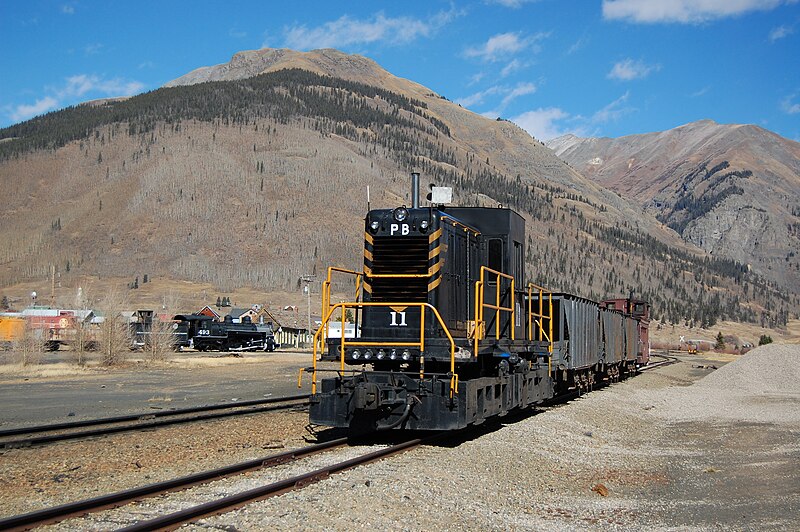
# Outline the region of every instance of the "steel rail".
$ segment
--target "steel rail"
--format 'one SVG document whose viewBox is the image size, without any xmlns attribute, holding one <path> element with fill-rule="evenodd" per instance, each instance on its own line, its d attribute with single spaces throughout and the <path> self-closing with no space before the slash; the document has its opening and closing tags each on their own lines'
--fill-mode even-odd
<svg viewBox="0 0 800 532">
<path fill-rule="evenodd" d="M 638 369 L 638 372 L 642 372 L 647 371 L 661 367 L 668 366 L 679 362 L 678 358 L 662 355 L 651 355 L 666 359 L 665 360 L 653 364 L 649 364 Z"/>
<path fill-rule="evenodd" d="M 135 532 L 157 530 L 169 530 L 201 518 L 224 513 L 240 508 L 246 504 L 305 487 L 311 484 L 325 479 L 334 474 L 368 463 L 373 462 L 416 447 L 435 439 L 442 438 L 441 433 L 424 439 L 415 439 L 338 463 L 239 493 L 202 504 L 146 521 L 142 521 L 119 530 L 126 532 Z"/>
<path fill-rule="evenodd" d="M 335 440 L 244 462 L 187 476 L 130 489 L 98 497 L 65 504 L 3 519 L 0 519 L 0 530 L 27 530 L 36 527 L 59 522 L 69 518 L 116 507 L 141 499 L 168 492 L 181 490 L 199 484 L 254 470 L 275 466 L 349 444 L 349 438 L 341 438 Z"/>
<path fill-rule="evenodd" d="M 204 415 L 139 423 L 82 431 L 34 437 L 0 442 L 0 448 L 14 448 L 94 436 L 198 421 L 284 409 L 308 404 L 309 394 L 299 394 L 294 396 L 253 400 L 234 403 L 226 403 L 167 411 L 102 418 L 65 423 L 8 429 L 0 432 L 0 437 L 48 432 L 101 425 L 112 425 L 132 421 L 142 421 L 157 418 L 167 418 L 201 412 L 216 412 Z M 288 404 L 275 406 L 275 402 Z M 226 412 L 218 412 L 221 410 L 229 410 Z"/>
</svg>

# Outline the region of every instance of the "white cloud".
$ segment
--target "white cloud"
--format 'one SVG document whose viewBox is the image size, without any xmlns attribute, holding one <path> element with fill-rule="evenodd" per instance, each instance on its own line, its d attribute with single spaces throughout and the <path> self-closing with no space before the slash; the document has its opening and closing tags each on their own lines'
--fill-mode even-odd
<svg viewBox="0 0 800 532">
<path fill-rule="evenodd" d="M 781 109 L 786 113 L 791 115 L 800 113 L 800 103 L 794 103 L 794 99 L 797 95 L 796 93 L 786 97 L 781 103 Z"/>
<path fill-rule="evenodd" d="M 97 76 L 81 74 L 67 78 L 66 83 L 64 87 L 56 91 L 59 98 L 67 98 L 80 97 L 90 92 L 94 92 L 106 97 L 123 96 L 130 96 L 142 91 L 144 85 L 137 81 L 126 81 L 119 78 L 109 79 L 103 79 Z"/>
<path fill-rule="evenodd" d="M 782 4 L 795 3 L 797 0 L 603 0 L 602 9 L 604 20 L 624 20 L 637 23 L 700 23 L 712 20 L 740 15 L 749 12 L 759 10 L 770 10 Z"/>
<path fill-rule="evenodd" d="M 120 78 L 105 79 L 95 75 L 80 74 L 65 79 L 63 85 L 55 88 L 51 87 L 46 91 L 52 93 L 38 100 L 33 104 L 21 104 L 6 110 L 10 118 L 15 122 L 19 122 L 52 110 L 92 98 L 131 96 L 142 91 L 145 87 L 143 83 L 133 80 L 124 80 Z"/>
<path fill-rule="evenodd" d="M 482 104 L 488 96 L 497 94 L 503 90 L 500 86 L 494 86 L 485 90 L 477 92 L 462 98 L 456 99 L 454 102 L 465 107 L 469 107 Z"/>
<path fill-rule="evenodd" d="M 689 95 L 690 97 L 694 98 L 702 96 L 706 94 L 711 90 L 711 86 L 706 86 L 694 92 Z"/>
<path fill-rule="evenodd" d="M 71 15 L 75 13 L 75 10 L 74 5 L 69 4 L 65 4 L 61 6 L 61 12 L 65 14 Z"/>
<path fill-rule="evenodd" d="M 501 77 L 506 77 L 512 73 L 525 68 L 526 65 L 517 59 L 514 59 L 506 65 L 501 71 Z"/>
<path fill-rule="evenodd" d="M 486 73 L 482 72 L 480 72 L 471 76 L 467 86 L 471 86 L 479 82 L 485 77 Z"/>
<path fill-rule="evenodd" d="M 649 75 L 651 72 L 660 70 L 660 65 L 648 65 L 640 61 L 636 61 L 629 58 L 615 64 L 607 76 L 610 79 L 617 79 L 623 81 L 630 81 L 636 79 L 642 79 Z"/>
<path fill-rule="evenodd" d="M 535 138 L 544 141 L 558 137 L 570 132 L 557 123 L 569 118 L 569 114 L 559 108 L 549 107 L 551 108 L 541 108 L 531 111 L 526 112 L 510 120 L 525 130 Z"/>
<path fill-rule="evenodd" d="M 535 52 L 541 51 L 538 43 L 550 34 L 544 33 L 540 33 L 530 36 L 524 36 L 520 33 L 509 32 L 495 35 L 488 39 L 487 42 L 477 47 L 469 47 L 464 53 L 466 57 L 475 57 L 487 62 L 496 62 L 523 51 L 528 50 Z"/>
<path fill-rule="evenodd" d="M 10 118 L 15 122 L 23 121 L 51 110 L 58 106 L 58 101 L 54 98 L 47 96 L 30 105 L 22 104 L 11 110 L 10 114 Z"/>
<path fill-rule="evenodd" d="M 571 115 L 562 109 L 553 107 L 541 108 L 523 113 L 510 120 L 527 131 L 537 139 L 545 141 L 567 134 L 573 134 L 579 136 L 595 136 L 600 134 L 600 126 L 605 123 L 615 121 L 627 114 L 635 112 L 635 109 L 626 105 L 631 93 L 627 92 L 595 113 L 589 118 L 579 115 Z"/>
<path fill-rule="evenodd" d="M 581 37 L 581 38 L 571 45 L 567 51 L 567 55 L 571 55 L 575 53 L 581 49 L 586 45 L 588 41 L 585 37 Z"/>
<path fill-rule="evenodd" d="M 540 0 L 486 0 L 486 4 L 498 4 L 506 7 L 513 8 L 518 8 L 522 6 L 527 3 L 532 3 Z"/>
<path fill-rule="evenodd" d="M 592 124 L 600 124 L 618 120 L 620 118 L 625 115 L 635 111 L 635 108 L 627 107 L 625 105 L 630 95 L 630 91 L 626 91 L 622 96 L 607 105 L 593 114 L 591 120 Z"/>
<path fill-rule="evenodd" d="M 505 108 L 509 104 L 515 99 L 522 96 L 534 93 L 538 88 L 532 83 L 520 83 L 507 94 L 503 99 L 501 104 L 501 108 Z"/>
<path fill-rule="evenodd" d="M 393 44 L 404 44 L 421 37 L 430 37 L 443 26 L 461 14 L 454 9 L 439 13 L 426 20 L 416 19 L 408 16 L 390 18 L 381 13 L 376 14 L 372 19 L 355 19 L 345 15 L 334 21 L 328 22 L 310 29 L 304 25 L 285 28 L 284 45 L 293 49 L 304 50 L 323 48 L 339 48 L 359 44 L 382 42 Z"/>
<path fill-rule="evenodd" d="M 774 43 L 776 41 L 786 37 L 794 32 L 794 29 L 791 27 L 782 25 L 772 29 L 768 37 L 769 41 Z"/>
<path fill-rule="evenodd" d="M 483 113 L 484 116 L 495 118 L 499 116 L 513 100 L 522 96 L 534 93 L 537 89 L 536 85 L 532 83 L 520 83 L 513 87 L 496 85 L 484 90 L 456 100 L 455 102 L 465 107 L 470 107 L 483 104 L 490 96 L 502 95 L 503 97 L 497 108 Z"/>
<path fill-rule="evenodd" d="M 84 46 L 84 51 L 85 55 L 95 55 L 100 53 L 104 49 L 104 45 L 100 43 L 95 43 Z"/>
</svg>

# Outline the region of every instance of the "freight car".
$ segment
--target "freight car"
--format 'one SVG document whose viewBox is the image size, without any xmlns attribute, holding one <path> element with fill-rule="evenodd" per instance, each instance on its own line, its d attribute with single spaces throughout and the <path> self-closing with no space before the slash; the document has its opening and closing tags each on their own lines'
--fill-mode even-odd
<svg viewBox="0 0 800 532">
<path fill-rule="evenodd" d="M 7 314 L 2 314 L 0 317 L 0 348 L 7 349 L 12 347 L 17 342 L 24 338 L 26 327 L 26 323 L 25 319 L 17 315 Z"/>
<path fill-rule="evenodd" d="M 412 208 L 369 210 L 365 220 L 363 270 L 359 272 L 332 267 L 323 286 L 323 323 L 315 338 L 312 377 L 310 424 L 349 428 L 354 431 L 397 428 L 431 430 L 457 429 L 573 391 L 586 392 L 599 382 L 612 382 L 632 374 L 649 359 L 647 336 L 649 305 L 633 299 L 612 299 L 599 303 L 570 294 L 554 293 L 531 283 L 525 283 L 525 219 L 508 208 L 419 206 L 418 175 L 412 173 Z M 325 338 L 329 323 L 351 311 L 361 329 L 358 338 Z M 331 304 L 331 289 L 335 276 L 353 276 L 357 290 L 353 301 Z M 319 360 L 337 363 L 332 375 L 318 380 L 318 345 L 322 350 Z"/>
<path fill-rule="evenodd" d="M 244 318 L 242 323 L 235 323 L 230 315 L 225 316 L 224 321 L 220 322 L 206 315 L 201 314 L 175 315 L 174 335 L 176 347 L 191 347 L 200 351 L 252 351 L 256 350 L 273 351 L 280 346 L 275 340 L 271 325 L 257 325 L 252 323 L 248 317 Z"/>
</svg>

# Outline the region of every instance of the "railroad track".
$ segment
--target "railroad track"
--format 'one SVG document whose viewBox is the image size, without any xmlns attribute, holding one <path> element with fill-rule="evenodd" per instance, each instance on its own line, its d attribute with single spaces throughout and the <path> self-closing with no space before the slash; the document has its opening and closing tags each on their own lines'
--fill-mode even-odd
<svg viewBox="0 0 800 532">
<path fill-rule="evenodd" d="M 643 372 L 670 365 L 671 365 L 676 363 L 680 361 L 675 357 L 664 355 L 650 355 L 655 358 L 655 357 L 663 359 L 662 361 L 647 365 L 639 369 L 639 372 Z"/>
<path fill-rule="evenodd" d="M 351 444 L 349 438 L 342 438 L 225 467 L 94 498 L 45 509 L 0 520 L 0 530 L 27 530 L 100 511 L 119 507 L 146 498 L 177 491 L 240 474 L 285 464 Z M 207 516 L 219 514 L 239 508 L 249 503 L 294 490 L 324 479 L 333 474 L 400 453 L 443 437 L 443 434 L 436 434 L 423 439 L 417 438 L 384 448 L 367 452 L 359 456 L 301 474 L 295 475 L 242 492 L 220 498 L 176 512 L 136 523 L 123 529 L 127 531 L 139 531 L 161 529 L 171 529 Z"/>
<path fill-rule="evenodd" d="M 85 420 L 63 423 L 0 430 L 0 448 L 17 448 L 115 433 L 153 428 L 247 414 L 287 409 L 308 405 L 309 394 L 270 398 L 218 404 L 171 410 Z"/>
</svg>

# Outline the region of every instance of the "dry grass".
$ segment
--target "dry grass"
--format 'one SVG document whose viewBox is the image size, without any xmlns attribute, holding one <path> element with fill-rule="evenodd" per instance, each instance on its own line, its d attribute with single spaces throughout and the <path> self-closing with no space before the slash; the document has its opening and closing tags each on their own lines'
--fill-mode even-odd
<svg viewBox="0 0 800 532">
<path fill-rule="evenodd" d="M 111 367 L 103 364 L 99 356 L 89 360 L 83 365 L 78 365 L 72 361 L 56 362 L 24 366 L 19 363 L 0 363 L 0 382 L 16 382 L 20 380 L 43 380 L 61 378 L 77 377 L 115 372 L 135 372 L 147 369 L 182 369 L 224 367 L 269 363 L 290 365 L 307 361 L 310 365 L 312 356 L 309 352 L 297 350 L 289 352 L 284 351 L 268 353 L 261 352 L 245 353 L 240 356 L 228 356 L 223 353 L 215 355 L 182 353 L 172 355 L 166 360 L 152 362 L 142 353 L 130 353 L 124 364 Z M 150 399 L 166 401 L 171 400 L 167 397 Z M 62 353 L 68 356 L 68 351 Z"/>
<path fill-rule="evenodd" d="M 720 331 L 725 338 L 732 337 L 738 339 L 737 345 L 741 346 L 745 341 L 757 347 L 761 335 L 765 334 L 772 337 L 773 341 L 777 343 L 800 343 L 800 320 L 790 320 L 785 329 L 767 329 L 754 324 L 723 321 L 707 329 L 703 329 L 698 327 L 690 328 L 679 324 L 674 326 L 664 325 L 659 331 L 657 322 L 651 323 L 651 341 L 653 346 L 669 347 L 680 346 L 680 336 L 684 337 L 685 341 L 698 340 L 709 343 L 713 346 L 716 342 L 716 336 Z M 685 342 L 681 348 L 686 349 Z"/>
</svg>

